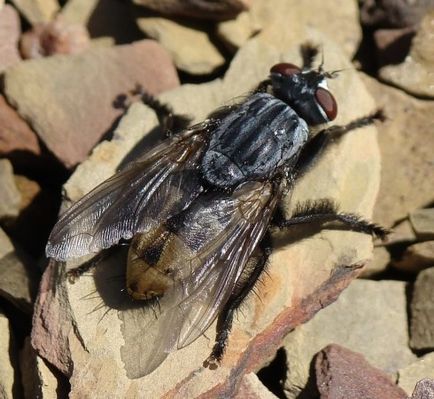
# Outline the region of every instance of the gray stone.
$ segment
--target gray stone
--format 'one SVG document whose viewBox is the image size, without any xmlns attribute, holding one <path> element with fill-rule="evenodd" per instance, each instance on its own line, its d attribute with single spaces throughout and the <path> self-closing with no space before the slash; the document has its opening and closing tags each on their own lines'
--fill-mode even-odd
<svg viewBox="0 0 434 399">
<path fill-rule="evenodd" d="M 434 34 L 434 10 L 426 14 L 423 19 L 415 37 L 413 39 L 410 51 L 403 63 L 396 65 L 387 65 L 380 69 L 379 74 L 381 78 L 385 81 L 403 89 L 408 92 L 417 96 L 434 98 L 434 42 L 432 38 Z"/>
<path fill-rule="evenodd" d="M 434 131 L 432 127 L 432 116 L 434 112 L 434 103 L 416 99 L 396 89 L 387 86 L 369 77 L 362 75 L 367 88 L 374 97 L 379 107 L 383 107 L 387 117 L 387 121 L 379 126 L 379 141 L 382 158 L 381 183 L 373 218 L 376 222 L 388 227 L 392 226 L 399 220 L 406 219 L 409 211 L 420 208 L 433 201 L 433 191 L 431 185 L 426 182 L 434 181 L 434 169 L 432 165 L 432 148 L 434 148 Z"/>
<path fill-rule="evenodd" d="M 5 159 L 0 159 L 0 183 L 1 187 L 0 194 L 0 219 L 11 218 L 18 216 L 20 207 L 21 196 L 16 186 L 13 175 L 13 171 L 12 166 L 9 160 Z"/>
<path fill-rule="evenodd" d="M 418 359 L 413 363 L 402 369 L 398 370 L 398 385 L 406 391 L 409 397 L 411 395 L 418 381 L 422 380 L 424 378 L 429 378 L 434 379 L 434 351 L 425 355 Z"/>
<path fill-rule="evenodd" d="M 430 239 L 434 239 L 434 208 L 429 208 L 427 209 L 420 209 L 410 213 L 410 221 L 419 239 L 429 240 Z"/>
<path fill-rule="evenodd" d="M 191 74 L 207 74 L 211 73 L 224 64 L 225 60 L 223 56 L 212 42 L 206 30 L 206 24 L 194 23 L 185 24 L 181 22 L 158 17 L 146 17 L 137 19 L 137 23 L 140 29 L 148 36 L 158 41 L 170 54 L 177 68 Z"/>
<path fill-rule="evenodd" d="M 434 380 L 432 379 L 423 379 L 417 383 L 414 391 L 410 399 L 434 399 Z"/>
<path fill-rule="evenodd" d="M 52 153 L 69 168 L 84 160 L 91 149 L 111 127 L 122 111 L 113 107 L 113 102 L 118 95 L 128 92 L 140 83 L 149 93 L 156 94 L 179 85 L 178 77 L 166 51 L 153 40 L 145 40 L 128 45 L 105 48 L 94 48 L 80 55 L 56 56 L 30 61 L 9 69 L 5 74 L 5 93 L 9 101 L 15 105 L 19 113 L 31 123 L 41 139 Z M 61 94 L 58 87 L 62 87 Z"/>
<path fill-rule="evenodd" d="M 432 294 L 434 290 L 434 266 L 419 273 L 414 286 L 413 295 L 411 303 L 411 310 L 410 333 L 411 337 L 410 342 L 410 346 L 414 349 L 418 350 L 423 349 L 434 349 L 434 299 Z"/>
<path fill-rule="evenodd" d="M 323 310 L 307 323 L 289 334 L 285 340 L 285 348 L 287 353 L 288 373 L 284 388 L 288 398 L 296 398 L 308 381 L 310 364 L 315 353 L 331 343 L 335 343 L 362 354 L 370 364 L 392 375 L 398 370 L 414 361 L 416 357 L 408 347 L 408 340 L 405 283 L 396 281 L 384 281 L 356 280 L 342 293 L 336 302 Z"/>
</svg>

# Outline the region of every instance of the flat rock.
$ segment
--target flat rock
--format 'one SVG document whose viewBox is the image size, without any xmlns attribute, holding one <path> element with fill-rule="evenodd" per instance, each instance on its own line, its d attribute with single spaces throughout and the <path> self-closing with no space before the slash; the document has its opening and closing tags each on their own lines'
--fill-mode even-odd
<svg viewBox="0 0 434 399">
<path fill-rule="evenodd" d="M 414 391 L 410 399 L 434 399 L 434 380 L 432 379 L 423 379 L 417 383 Z"/>
<path fill-rule="evenodd" d="M 372 260 L 366 265 L 361 274 L 360 277 L 365 278 L 369 278 L 377 275 L 385 271 L 390 263 L 391 257 L 389 252 L 384 246 L 379 246 L 374 248 Z"/>
<path fill-rule="evenodd" d="M 407 247 L 405 251 L 399 259 L 393 261 L 392 264 L 394 267 L 400 270 L 416 273 L 420 271 L 429 267 L 434 266 L 434 241 L 426 241 L 428 242 L 416 243 L 411 245 Z"/>
<path fill-rule="evenodd" d="M 381 68 L 378 75 L 385 81 L 404 90 L 409 93 L 422 97 L 434 98 L 434 43 L 433 39 L 434 33 L 434 10 L 425 15 L 418 30 L 416 35 L 413 39 L 410 51 L 404 62 L 398 65 L 388 65 Z"/>
<path fill-rule="evenodd" d="M 71 397 L 135 397 L 139 396 L 183 398 L 188 397 L 234 397 L 245 375 L 260 368 L 281 344 L 281 340 L 291 329 L 312 317 L 317 311 L 331 303 L 358 273 L 372 253 L 372 239 L 359 233 L 326 230 L 300 242 L 296 231 L 292 237 L 275 237 L 277 250 L 272 257 L 267 276 L 257 288 L 258 297 L 251 295 L 235 322 L 223 362 L 217 370 L 210 370 L 200 366 L 209 354 L 215 332 L 215 322 L 206 334 L 184 349 L 174 352 L 153 373 L 137 379 L 137 348 L 127 348 L 128 334 L 147 333 L 146 324 L 147 313 L 140 309 L 136 312 L 118 312 L 105 306 L 99 288 L 110 294 L 105 298 L 112 304 L 117 303 L 124 284 L 119 278 L 125 263 L 121 253 L 102 262 L 96 270 L 93 278 L 80 278 L 75 285 L 65 280 L 64 270 L 73 266 L 73 261 L 64 266 L 51 262 L 43 277 L 35 311 L 32 344 L 41 355 L 70 377 Z M 291 32 L 287 32 L 284 24 L 277 24 L 264 31 L 244 46 L 237 54 L 224 78 L 204 85 L 185 85 L 160 97 L 174 106 L 175 111 L 201 117 L 213 109 L 248 91 L 268 74 L 270 66 L 284 58 L 300 62 L 299 44 L 307 40 L 318 41 L 323 35 L 296 24 Z M 374 126 L 350 134 L 330 151 L 299 183 L 293 194 L 292 203 L 308 198 L 336 198 L 344 209 L 368 216 L 372 210 L 379 184 L 379 154 Z M 137 121 L 150 120 L 151 111 L 140 103 L 131 108 L 114 134 L 113 144 L 103 143 L 92 153 L 87 166 L 79 167 L 65 188 L 67 197 L 75 200 L 115 170 L 124 154 L 134 147 L 132 154 L 143 152 L 143 143 L 155 141 L 155 125 L 151 128 L 143 122 L 134 130 Z M 329 83 L 341 106 L 337 123 L 343 123 L 372 111 L 376 107 L 353 70 Z M 324 42 L 326 69 L 344 68 L 349 65 L 337 46 L 330 42 Z M 125 323 L 130 313 L 136 316 L 134 329 Z M 272 40 L 280 31 L 281 41 Z M 100 168 L 95 168 L 99 161 L 104 165 Z M 139 342 L 147 343 L 144 335 Z M 142 140 L 144 133 L 153 131 Z M 357 98 L 348 94 L 358 92 Z"/>
<path fill-rule="evenodd" d="M 296 0 L 285 0 L 263 1 L 254 1 L 249 9 L 241 13 L 234 19 L 220 23 L 217 28 L 217 33 L 230 49 L 235 50 L 239 48 L 253 35 L 262 30 L 271 24 L 284 23 L 290 30 L 301 22 L 307 26 L 317 29 L 340 44 L 346 54 L 350 57 L 354 55 L 361 40 L 361 29 L 359 23 L 359 16 L 356 2 L 351 1 L 343 2 L 336 0 L 325 2 L 318 0 L 311 0 L 308 6 Z M 285 16 L 285 21 L 277 21 L 281 16 Z M 339 26 L 339 35 L 336 34 L 336 26 Z M 317 44 L 321 45 L 323 41 L 320 38 Z M 334 23 L 330 24 L 331 19 Z"/>
<path fill-rule="evenodd" d="M 403 0 L 383 0 L 379 1 L 373 0 L 362 0 L 360 12 L 362 23 L 365 25 L 386 28 L 402 28 L 417 25 L 424 16 L 434 5 L 434 0 L 417 0 L 410 2 Z"/>
<path fill-rule="evenodd" d="M 190 17 L 214 20 L 221 20 L 234 18 L 237 14 L 246 9 L 247 9 L 252 0 L 221 0 L 217 2 L 216 1 L 186 0 L 180 2 L 176 0 L 133 0 L 135 4 L 141 5 L 163 14 L 175 16 Z"/>
<path fill-rule="evenodd" d="M 417 239 L 416 235 L 412 226 L 409 220 L 405 219 L 394 226 L 387 240 L 387 245 L 400 244 L 404 243 L 408 245 L 408 244 L 415 243 Z"/>
<path fill-rule="evenodd" d="M 60 8 L 59 4 L 57 0 L 12 0 L 12 2 L 19 11 L 27 20 L 30 24 L 34 25 L 34 24 L 47 22 L 51 20 L 59 10 Z"/>
<path fill-rule="evenodd" d="M 5 93 L 9 101 L 15 105 L 18 111 L 33 127 L 47 147 L 65 166 L 69 168 L 84 160 L 91 149 L 111 127 L 122 111 L 114 108 L 112 103 L 119 94 L 126 93 L 140 83 L 149 93 L 154 94 L 175 87 L 180 83 L 167 53 L 153 40 L 145 40 L 128 45 L 105 48 L 94 48 L 80 55 L 56 56 L 30 61 L 9 69 L 5 74 Z M 61 96 L 58 88 L 62 87 Z"/>
<path fill-rule="evenodd" d="M 143 34 L 136 25 L 131 8 L 130 2 L 126 2 L 115 0 L 68 0 L 62 8 L 59 14 L 66 22 L 73 24 L 79 24 L 86 27 L 92 39 L 93 38 L 110 38 L 118 44 L 124 44 L 139 40 L 143 38 Z"/>
<path fill-rule="evenodd" d="M 252 372 L 244 376 L 240 384 L 239 389 L 235 396 L 232 397 L 235 399 L 277 399 L 278 397 L 276 396 L 265 387 L 259 379 L 256 374 Z"/>
<path fill-rule="evenodd" d="M 429 208 L 425 209 L 420 209 L 410 213 L 410 221 L 415 232 L 419 239 L 434 239 L 434 208 Z"/>
<path fill-rule="evenodd" d="M 78 54 L 86 50 L 90 45 L 90 40 L 89 35 L 85 27 L 80 24 L 72 24 L 64 20 L 62 16 L 58 16 L 52 20 L 46 23 L 36 24 L 31 30 L 27 31 L 22 35 L 20 43 L 21 54 L 27 59 L 39 58 L 59 54 Z"/>
<path fill-rule="evenodd" d="M 13 339 L 11 327 L 8 318 L 2 313 L 0 308 L 0 365 L 1 363 L 0 372 L 0 392 L 2 399 L 11 399 L 20 397 L 20 385 L 16 383 L 19 379 L 16 348 Z"/>
<path fill-rule="evenodd" d="M 19 192 L 16 186 L 13 175 L 13 169 L 11 164 L 9 160 L 5 159 L 0 159 L 0 184 L 2 188 L 0 191 L 0 219 L 11 218 L 18 216 L 20 207 L 21 197 Z"/>
<path fill-rule="evenodd" d="M 406 289 L 405 283 L 397 281 L 386 281 L 356 280 L 344 291 L 335 303 L 319 312 L 314 318 L 304 325 L 296 329 L 286 337 L 284 346 L 287 353 L 288 374 L 285 384 L 285 392 L 288 398 L 296 398 L 302 390 L 310 393 L 311 385 L 306 386 L 309 377 L 310 367 L 314 354 L 327 345 L 334 343 L 363 354 L 369 363 L 389 374 L 394 375 L 396 371 L 415 361 L 416 357 L 408 347 L 408 339 Z"/>
<path fill-rule="evenodd" d="M 423 349 L 434 349 L 434 299 L 432 295 L 434 288 L 434 267 L 421 271 L 418 275 L 414 287 L 411 305 L 410 336 L 410 346 L 414 349 L 418 350 Z"/>
<path fill-rule="evenodd" d="M 434 103 L 416 99 L 398 90 L 382 84 L 375 80 L 363 75 L 363 80 L 379 107 L 383 107 L 388 119 L 380 127 L 378 136 L 382 158 L 381 183 L 380 190 L 373 217 L 375 221 L 388 227 L 394 225 L 396 221 L 406 219 L 409 212 L 423 207 L 434 200 L 432 187 L 427 182 L 434 181 L 434 169 L 431 164 L 434 145 L 434 132 L 432 128 L 432 116 L 434 112 Z"/>
<path fill-rule="evenodd" d="M 68 387 L 64 377 L 50 368 L 44 360 L 38 356 L 35 350 L 31 347 L 30 338 L 26 338 L 24 342 L 24 346 L 20 353 L 19 359 L 21 374 L 21 380 L 23 388 L 24 398 L 28 399 L 35 398 L 53 399 L 60 398 L 66 398 L 68 395 Z"/>
<path fill-rule="evenodd" d="M 411 395 L 418 381 L 422 380 L 423 378 L 427 378 L 434 379 L 434 352 L 426 354 L 413 363 L 402 369 L 398 370 L 398 385 L 406 391 L 409 397 Z"/>
<path fill-rule="evenodd" d="M 206 30 L 206 24 L 194 23 L 185 23 L 158 17 L 144 17 L 137 19 L 137 24 L 142 31 L 148 36 L 158 41 L 170 54 L 177 68 L 191 74 L 207 74 L 211 73 L 224 64 L 225 60 L 223 56 L 212 42 Z"/>
<path fill-rule="evenodd" d="M 37 289 L 36 266 L 32 263 L 30 258 L 20 250 L 17 251 L 8 237 L 2 229 L 0 229 L 0 296 L 13 304 L 26 313 L 31 314 L 33 306 L 33 301 Z"/>
<path fill-rule="evenodd" d="M 18 12 L 10 5 L 8 4 L 2 8 L 0 5 L 0 72 L 4 71 L 8 67 L 18 63 L 21 59 L 18 49 L 18 42 L 21 32 L 19 17 Z"/>
<path fill-rule="evenodd" d="M 387 399 L 407 399 L 407 395 L 405 391 L 396 385 L 387 374 L 369 364 L 364 357 L 360 354 L 335 344 L 331 344 L 319 352 L 315 360 L 315 365 L 317 385 L 321 399 L 357 399 L 364 398 Z"/>
</svg>

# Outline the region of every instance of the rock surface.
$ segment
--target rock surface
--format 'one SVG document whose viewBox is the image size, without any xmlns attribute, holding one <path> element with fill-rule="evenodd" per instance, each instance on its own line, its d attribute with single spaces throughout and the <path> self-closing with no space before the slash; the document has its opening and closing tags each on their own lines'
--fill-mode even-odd
<svg viewBox="0 0 434 399">
<path fill-rule="evenodd" d="M 106 48 L 94 48 L 82 54 L 73 56 L 57 56 L 26 62 L 8 70 L 5 75 L 5 93 L 9 101 L 17 107 L 19 113 L 30 122 L 43 142 L 66 167 L 70 168 L 83 161 L 91 149 L 111 127 L 121 113 L 120 109 L 115 109 L 112 103 L 119 94 L 126 93 L 140 83 L 149 93 L 154 94 L 175 87 L 179 84 L 176 72 L 166 52 L 158 44 L 151 40 L 144 40 L 129 45 Z"/>
<path fill-rule="evenodd" d="M 148 36 L 158 41 L 170 54 L 177 68 L 185 72 L 202 75 L 211 73 L 224 64 L 224 58 L 217 48 L 212 42 L 206 30 L 206 24 L 193 23 L 184 23 L 163 18 L 155 17 L 137 18 L 137 24 L 142 31 Z"/>
<path fill-rule="evenodd" d="M 394 375 L 398 369 L 406 366 L 414 361 L 416 357 L 408 347 L 408 335 L 406 305 L 406 290 L 405 283 L 396 281 L 384 281 L 356 280 L 344 291 L 336 302 L 316 315 L 313 319 L 289 334 L 285 340 L 285 348 L 287 352 L 288 373 L 285 385 L 285 392 L 288 398 L 296 398 L 308 381 L 310 364 L 315 353 L 331 343 L 342 345 L 351 350 L 362 353 L 369 363 L 389 374 Z M 312 386 L 308 385 L 305 390 L 309 393 Z"/>
<path fill-rule="evenodd" d="M 335 299 L 343 288 L 360 272 L 360 268 L 372 254 L 371 238 L 355 233 L 328 230 L 292 245 L 297 239 L 297 231 L 292 238 L 276 237 L 277 250 L 272 257 L 268 275 L 257 289 L 258 297 L 251 296 L 246 304 L 245 313 L 236 320 L 222 365 L 214 371 L 201 367 L 203 361 L 208 356 L 215 331 L 215 323 L 206 334 L 187 347 L 171 354 L 162 365 L 151 374 L 138 379 L 127 378 L 137 365 L 137 354 L 121 358 L 127 327 L 121 323 L 120 317 L 125 320 L 126 312 L 108 311 L 98 293 L 100 288 L 106 286 L 109 303 L 115 303 L 123 281 L 110 278 L 122 272 L 123 259 L 110 258 L 96 269 L 95 279 L 82 277 L 76 284 L 71 285 L 64 279 L 64 268 L 52 262 L 44 274 L 36 307 L 32 343 L 39 353 L 70 377 L 72 398 L 82 397 L 90 394 L 94 397 L 118 396 L 129 397 L 145 394 L 149 397 L 230 397 L 234 396 L 245 374 L 258 369 L 276 349 L 286 333 Z M 308 39 L 317 42 L 323 35 L 296 24 L 291 32 L 287 32 L 284 23 L 271 26 L 244 46 L 238 53 L 224 79 L 201 86 L 187 85 L 163 95 L 163 99 L 173 105 L 176 112 L 196 114 L 200 117 L 235 96 L 245 93 L 268 74 L 269 67 L 281 59 L 290 59 L 300 63 L 299 43 Z M 293 202 L 309 198 L 337 197 L 343 208 L 368 216 L 372 209 L 378 187 L 379 159 L 375 128 L 371 127 L 350 134 L 335 147 L 301 180 L 293 194 Z M 355 73 L 350 71 L 329 83 L 341 106 L 337 123 L 344 123 L 373 110 L 375 106 Z M 111 170 L 116 169 L 119 158 L 103 160 L 107 164 L 99 170 L 79 168 L 74 177 L 82 187 L 92 188 Z M 115 135 L 123 150 L 108 149 L 108 154 L 115 153 L 120 155 L 140 140 L 143 131 L 120 131 L 120 126 Z M 348 65 L 337 46 L 330 42 L 323 42 L 327 69 Z M 137 328 L 129 333 L 146 332 L 146 317 L 141 309 L 137 309 L 142 317 L 137 319 Z M 87 189 L 73 187 L 72 183 L 66 186 L 68 196 L 74 200 Z M 149 118 L 149 110 L 141 104 L 133 108 Z M 95 150 L 91 158 L 104 157 L 104 151 Z M 109 281 L 114 281 L 117 288 L 109 288 Z M 146 339 L 142 336 L 140 342 L 146 344 Z M 357 91 L 358 97 L 348 95 Z M 129 122 L 124 118 L 121 126 Z M 132 108 L 126 117 L 131 118 Z M 333 176 L 332 182 L 327 176 Z"/>
<path fill-rule="evenodd" d="M 86 28 L 79 24 L 68 24 L 60 15 L 53 20 L 45 24 L 38 24 L 34 26 L 32 30 L 26 32 L 22 35 L 20 45 L 21 53 L 25 59 L 39 58 L 59 54 L 78 54 L 86 50 L 90 45 L 90 39 Z"/>
<path fill-rule="evenodd" d="M 408 218 L 408 212 L 425 206 L 434 200 L 432 186 L 426 182 L 434 181 L 434 169 L 431 164 L 434 145 L 434 133 L 430 119 L 426 116 L 434 114 L 434 103 L 416 99 L 396 89 L 389 87 L 363 75 L 363 80 L 379 107 L 383 107 L 388 119 L 381 125 L 380 132 L 378 136 L 382 158 L 381 181 L 380 190 L 374 212 L 373 220 L 387 227 L 394 225 L 396 221 Z"/>
<path fill-rule="evenodd" d="M 0 228 L 0 296 L 13 304 L 26 313 L 31 314 L 33 305 L 33 300 L 35 296 L 37 288 L 36 281 L 35 265 L 31 262 L 30 258 L 21 251 L 16 251 L 12 243 L 3 230 Z"/>
<path fill-rule="evenodd" d="M 412 94 L 423 97 L 434 98 L 434 9 L 424 17 L 416 35 L 413 39 L 409 55 L 406 57 L 404 62 L 398 65 L 389 65 L 380 69 L 379 75 L 385 81 L 403 89 Z"/>
<path fill-rule="evenodd" d="M 373 257 L 371 261 L 366 265 L 361 274 L 360 277 L 365 278 L 369 278 L 379 274 L 379 273 L 384 272 L 387 268 L 390 262 L 391 258 L 389 251 L 384 247 L 380 246 L 374 248 Z"/>
<path fill-rule="evenodd" d="M 414 230 L 419 239 L 430 240 L 434 239 L 434 208 L 430 208 L 426 209 L 422 209 L 414 211 L 410 215 L 410 221 Z"/>
<path fill-rule="evenodd" d="M 3 399 L 13 399 L 19 397 L 21 393 L 19 384 L 15 383 L 18 381 L 17 355 L 10 325 L 8 318 L 4 315 L 0 308 L 0 365 L 1 363 L 0 372 L 0 394 Z"/>
<path fill-rule="evenodd" d="M 315 365 L 317 384 L 321 399 L 357 399 L 364 398 L 387 399 L 407 399 L 406 392 L 395 384 L 386 373 L 370 365 L 362 355 L 335 344 L 331 344 L 319 352 L 315 360 Z"/>
<path fill-rule="evenodd" d="M 21 196 L 18 190 L 14 180 L 13 173 L 13 169 L 11 164 L 9 160 L 5 159 L 0 159 L 0 183 L 1 187 L 0 194 L 0 219 L 13 218 L 18 216 L 20 205 L 21 200 Z"/>
<path fill-rule="evenodd" d="M 434 353 L 428 353 L 413 363 L 404 368 L 399 370 L 398 375 L 398 385 L 406 391 L 409 396 L 411 395 L 418 381 L 422 380 L 423 378 L 427 378 L 434 379 Z"/>
<path fill-rule="evenodd" d="M 429 267 L 434 266 L 434 241 L 426 241 L 428 242 L 416 243 L 407 247 L 405 251 L 399 259 L 392 262 L 392 265 L 398 269 L 409 272 L 416 273 L 420 271 Z"/>
<path fill-rule="evenodd" d="M 359 16 L 356 2 L 352 1 L 341 2 L 337 0 L 330 1 L 326 3 L 320 0 L 311 0 L 307 6 L 296 0 L 279 0 L 267 1 L 255 0 L 249 10 L 241 13 L 235 19 L 220 23 L 217 28 L 217 32 L 220 38 L 233 50 L 240 48 L 248 39 L 271 24 L 280 23 L 290 30 L 297 26 L 300 22 L 305 25 L 322 31 L 326 36 L 334 38 L 340 44 L 344 51 L 350 58 L 354 55 L 361 40 L 361 30 L 359 24 Z M 339 26 L 339 35 L 335 35 L 336 26 Z M 323 41 L 322 37 L 316 44 L 322 45 Z M 330 24 L 331 17 L 335 23 Z M 329 55 L 325 54 L 325 59 Z"/>
<path fill-rule="evenodd" d="M 15 9 L 11 5 L 7 5 L 2 8 L 0 5 L 0 72 L 4 71 L 8 67 L 18 63 L 21 59 L 18 49 L 18 42 L 21 32 L 19 16 Z"/>
<path fill-rule="evenodd" d="M 252 0 L 221 0 L 217 2 L 216 1 L 192 0 L 185 0 L 181 2 L 176 0 L 134 0 L 134 3 L 141 5 L 163 14 L 187 17 L 193 17 L 202 19 L 219 20 L 234 18 L 238 13 L 246 9 Z"/>
<path fill-rule="evenodd" d="M 30 24 L 34 25 L 34 24 L 47 22 L 51 20 L 59 10 L 60 8 L 59 4 L 57 0 L 12 0 L 12 2 L 20 12 L 27 20 Z"/>
<path fill-rule="evenodd" d="M 434 299 L 432 295 L 434 288 L 434 266 L 419 273 L 416 281 L 414 287 L 413 295 L 411 303 L 411 310 L 410 333 L 411 337 L 410 342 L 410 346 L 414 349 L 434 349 Z"/>
<path fill-rule="evenodd" d="M 255 373 L 249 373 L 243 377 L 239 387 L 238 391 L 233 398 L 236 399 L 277 399 L 277 397 L 266 388 L 258 378 Z"/>
<path fill-rule="evenodd" d="M 25 166 L 35 162 L 35 158 L 41 154 L 41 149 L 36 134 L 11 106 L 5 100 L 4 96 L 0 95 L 0 156 L 7 157 L 17 166 Z"/>
<path fill-rule="evenodd" d="M 434 380 L 432 379 L 424 379 L 420 381 L 419 381 L 416 386 L 414 391 L 410 399 L 434 399 Z"/>
</svg>

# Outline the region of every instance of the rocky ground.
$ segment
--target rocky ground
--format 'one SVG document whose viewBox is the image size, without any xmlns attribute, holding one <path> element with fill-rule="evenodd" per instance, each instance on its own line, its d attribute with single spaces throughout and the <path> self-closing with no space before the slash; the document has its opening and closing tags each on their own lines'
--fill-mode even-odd
<svg viewBox="0 0 434 399">
<path fill-rule="evenodd" d="M 434 398 L 434 27 L 434 2 L 430 0 L 409 2 L 395 0 L 369 1 L 223 0 L 219 2 L 164 0 L 0 0 L 0 377 L 0 398 L 159 398 L 387 398 Z M 95 271 L 70 284 L 64 273 L 78 262 L 49 262 L 44 254 L 45 242 L 61 211 L 138 156 L 162 137 L 155 112 L 130 93 L 138 84 L 180 113 L 199 121 L 217 107 L 247 93 L 268 74 L 270 66 L 281 61 L 301 64 L 300 45 L 308 42 L 320 45 L 325 70 L 343 70 L 329 85 L 340 106 L 336 124 L 343 124 L 383 107 L 387 121 L 352 132 L 339 142 L 302 178 L 285 204 L 288 214 L 300 200 L 327 198 L 335 200 L 343 211 L 357 213 L 393 230 L 387 242 L 375 241 L 364 235 L 332 228 L 310 231 L 303 229 L 273 234 L 274 251 L 266 274 L 238 312 L 222 364 L 214 371 L 202 366 L 213 344 L 216 324 L 191 345 L 172 353 L 152 374 L 141 376 L 141 354 L 147 352 L 154 316 L 139 306 L 127 306 L 124 293 L 125 253 L 121 251 L 100 263 Z"/>
</svg>

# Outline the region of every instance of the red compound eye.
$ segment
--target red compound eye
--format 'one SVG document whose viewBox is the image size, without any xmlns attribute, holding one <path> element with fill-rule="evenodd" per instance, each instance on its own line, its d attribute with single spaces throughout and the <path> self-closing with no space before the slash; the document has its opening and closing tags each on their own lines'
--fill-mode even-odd
<svg viewBox="0 0 434 399">
<path fill-rule="evenodd" d="M 334 120 L 336 118 L 337 114 L 337 105 L 336 101 L 331 93 L 325 89 L 320 87 L 316 90 L 315 95 L 317 101 L 321 107 L 324 111 L 330 121 Z"/>
<path fill-rule="evenodd" d="M 270 69 L 270 73 L 277 73 L 281 74 L 285 76 L 288 76 L 302 72 L 301 71 L 301 69 L 297 66 L 293 64 L 289 63 L 280 63 L 275 65 Z"/>
</svg>

